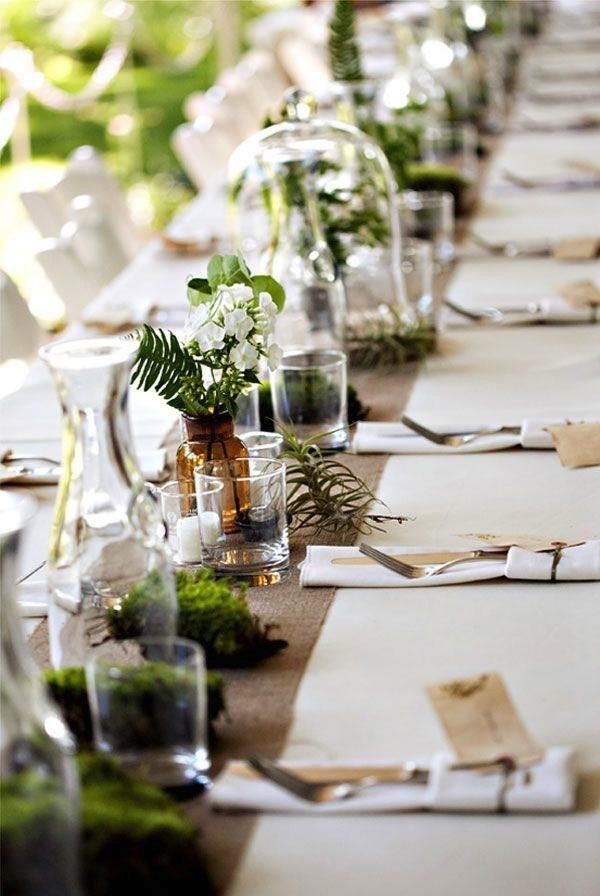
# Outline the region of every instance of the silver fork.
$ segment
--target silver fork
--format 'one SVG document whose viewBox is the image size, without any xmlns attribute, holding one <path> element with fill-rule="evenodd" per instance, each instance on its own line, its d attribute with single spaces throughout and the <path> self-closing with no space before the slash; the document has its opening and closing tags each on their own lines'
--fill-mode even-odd
<svg viewBox="0 0 600 896">
<path fill-rule="evenodd" d="M 509 434 L 516 435 L 521 433 L 521 426 L 492 426 L 476 431 L 472 431 L 460 434 L 444 434 L 436 432 L 413 420 L 404 414 L 401 418 L 401 423 L 427 440 L 439 445 L 449 447 L 458 447 L 469 444 L 482 437 L 491 435 L 502 434 Z"/>
<path fill-rule="evenodd" d="M 539 315 L 543 310 L 541 304 L 533 301 L 521 306 L 508 306 L 502 309 L 497 307 L 492 306 L 480 309 L 469 309 L 459 304 L 448 298 L 444 298 L 444 305 L 457 314 L 479 323 L 486 322 L 499 324 L 505 322 L 509 315 L 528 315 L 532 317 L 532 322 L 536 322 L 536 315 Z"/>
<path fill-rule="evenodd" d="M 255 771 L 302 799 L 314 803 L 323 803 L 348 799 L 367 789 L 382 784 L 427 783 L 429 772 L 420 768 L 413 762 L 407 762 L 393 770 L 388 770 L 385 775 L 369 774 L 351 781 L 336 779 L 320 782 L 308 781 L 264 757 L 252 756 L 246 761 Z"/>
<path fill-rule="evenodd" d="M 421 579 L 435 576 L 460 563 L 465 563 L 487 559 L 499 560 L 506 558 L 506 551 L 477 550 L 472 556 L 454 559 L 441 564 L 430 564 L 413 566 L 388 555 L 362 542 L 359 546 L 359 551 L 392 571 L 406 578 L 413 579 Z"/>
<path fill-rule="evenodd" d="M 473 232 L 469 232 L 469 237 L 474 243 L 492 254 L 510 257 L 527 257 L 546 256 L 552 253 L 552 244 L 547 239 L 538 243 L 532 243 L 511 241 L 496 243 L 491 242 L 477 234 Z"/>
<path fill-rule="evenodd" d="M 54 466 L 60 466 L 60 461 L 43 456 L 34 454 L 21 454 L 13 452 L 10 448 L 0 455 L 0 464 L 6 464 L 19 463 L 23 461 L 38 460 Z"/>
</svg>

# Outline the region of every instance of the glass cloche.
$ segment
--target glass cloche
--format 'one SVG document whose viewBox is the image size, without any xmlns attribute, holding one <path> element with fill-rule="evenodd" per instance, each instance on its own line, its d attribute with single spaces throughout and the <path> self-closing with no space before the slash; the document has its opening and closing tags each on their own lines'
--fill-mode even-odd
<svg viewBox="0 0 600 896">
<path fill-rule="evenodd" d="M 270 126 L 243 142 L 233 153 L 229 167 L 230 203 L 235 239 L 246 257 L 281 281 L 286 291 L 286 306 L 280 317 L 278 339 L 284 346 L 325 347 L 342 344 L 347 311 L 371 310 L 382 304 L 394 305 L 409 323 L 412 314 L 406 301 L 400 265 L 400 231 L 394 204 L 395 186 L 387 159 L 373 140 L 352 125 L 316 118 L 314 100 L 295 89 L 287 94 L 283 122 Z"/>
</svg>

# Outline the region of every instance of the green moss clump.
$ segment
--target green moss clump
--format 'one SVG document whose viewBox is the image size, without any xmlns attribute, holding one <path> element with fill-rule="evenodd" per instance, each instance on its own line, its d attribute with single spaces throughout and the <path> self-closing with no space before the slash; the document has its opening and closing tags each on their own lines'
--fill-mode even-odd
<svg viewBox="0 0 600 896">
<path fill-rule="evenodd" d="M 116 695 L 123 705 L 119 713 L 128 741 L 137 736 L 142 746 L 147 745 L 147 733 L 143 727 L 143 705 L 156 697 L 157 691 L 164 691 L 166 706 L 173 700 L 174 687 L 180 694 L 182 681 L 175 676 L 173 668 L 161 663 L 150 662 L 139 668 L 136 678 L 128 677 L 128 692 Z M 93 743 L 92 725 L 84 667 L 69 667 L 61 669 L 45 671 L 44 676 L 52 698 L 59 707 L 80 749 L 90 748 Z M 216 672 L 209 672 L 206 679 L 208 720 L 213 722 L 225 708 L 223 677 Z"/>
<path fill-rule="evenodd" d="M 81 780 L 84 890 L 88 896 L 113 896 L 125 892 L 130 896 L 162 896 L 183 886 L 199 896 L 212 892 L 198 847 L 198 834 L 173 801 L 154 786 L 126 776 L 106 757 L 83 755 L 79 761 Z"/>
<path fill-rule="evenodd" d="M 463 214 L 465 207 L 467 190 L 470 185 L 466 178 L 456 169 L 450 166 L 419 162 L 409 164 L 407 171 L 407 188 L 414 190 L 432 190 L 452 193 L 454 198 L 456 215 Z"/>
<path fill-rule="evenodd" d="M 270 381 L 264 381 L 259 388 L 259 406 L 261 426 L 262 431 L 270 432 L 274 431 L 274 415 L 271 394 Z M 369 408 L 363 405 L 354 386 L 348 383 L 347 392 L 347 405 L 348 421 L 350 425 L 366 418 L 369 412 Z M 328 395 L 332 387 L 327 381 L 314 391 L 311 400 L 311 406 L 320 401 L 322 407 L 327 407 L 327 414 L 331 413 L 332 407 L 327 405 Z M 325 415 L 322 419 L 328 419 Z M 319 421 L 315 417 L 315 422 Z"/>
<path fill-rule="evenodd" d="M 70 836 L 70 821 L 66 799 L 57 788 L 56 782 L 44 776 L 36 770 L 26 769 L 0 781 L 0 861 L 2 872 L 2 896 L 20 896 L 25 893 L 43 893 L 47 896 L 63 896 L 71 890 L 74 869 L 69 868 Z"/>
<path fill-rule="evenodd" d="M 178 635 L 198 642 L 204 649 L 207 665 L 211 667 L 239 667 L 252 665 L 272 655 L 288 645 L 286 641 L 269 637 L 272 626 L 263 624 L 251 611 L 246 600 L 247 587 L 243 585 L 235 586 L 231 580 L 216 579 L 210 570 L 201 569 L 195 572 L 176 570 L 176 583 L 178 606 Z M 157 610 L 167 599 L 159 579 L 150 574 L 144 581 L 134 586 L 123 600 L 119 610 L 112 608 L 106 612 L 111 632 L 115 638 L 139 637 L 145 629 L 145 621 L 149 613 L 154 617 Z"/>
</svg>

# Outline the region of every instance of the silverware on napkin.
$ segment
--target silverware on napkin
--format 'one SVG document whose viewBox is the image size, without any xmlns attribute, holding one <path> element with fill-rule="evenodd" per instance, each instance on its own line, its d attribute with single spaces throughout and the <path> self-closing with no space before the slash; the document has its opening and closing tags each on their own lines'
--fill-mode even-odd
<svg viewBox="0 0 600 896">
<path fill-rule="evenodd" d="M 461 316 L 478 323 L 498 324 L 509 323 L 540 323 L 544 321 L 540 316 L 543 310 L 541 304 L 534 301 L 518 306 L 509 306 L 501 309 L 493 306 L 480 309 L 469 309 L 446 297 L 442 303 L 452 311 Z M 510 320 L 515 315 L 517 319 Z"/>
<path fill-rule="evenodd" d="M 406 563 L 367 544 L 361 543 L 358 551 L 377 562 L 381 565 L 406 578 L 415 579 L 429 578 L 438 575 L 456 565 L 467 562 L 486 560 L 506 560 L 507 550 L 495 552 L 483 549 L 471 552 L 471 556 L 463 556 L 440 563 L 417 565 Z"/>
<path fill-rule="evenodd" d="M 402 424 L 427 440 L 438 445 L 448 447 L 458 447 L 470 444 L 475 441 L 483 437 L 504 434 L 517 435 L 521 433 L 522 426 L 492 426 L 484 428 L 478 431 L 469 431 L 464 433 L 454 434 L 445 434 L 436 432 L 415 421 L 404 414 L 401 418 Z"/>
<path fill-rule="evenodd" d="M 477 245 L 492 254 L 510 257 L 532 257 L 547 256 L 552 253 L 552 244 L 549 240 L 535 241 L 510 241 L 495 243 L 490 241 L 471 231 L 468 235 L 470 240 Z"/>
<path fill-rule="evenodd" d="M 286 791 L 308 802 L 315 803 L 328 803 L 349 799 L 372 787 L 393 784 L 409 784 L 426 785 L 429 781 L 429 770 L 421 768 L 415 762 L 407 762 L 396 766 L 380 767 L 375 766 L 371 767 L 303 769 L 304 774 L 311 777 L 303 777 L 264 757 L 252 756 L 247 761 L 248 765 L 261 776 L 274 783 Z M 494 759 L 475 762 L 464 762 L 452 764 L 451 770 L 491 772 L 502 770 L 505 772 L 515 770 L 517 763 L 510 757 L 499 757 Z"/>
<path fill-rule="evenodd" d="M 276 763 L 263 757 L 253 756 L 247 760 L 248 764 L 261 775 L 291 793 L 306 801 L 316 803 L 324 803 L 351 798 L 365 790 L 381 784 L 426 784 L 429 776 L 428 770 L 419 768 L 413 761 L 398 766 L 379 769 L 375 768 L 350 770 L 346 768 L 342 777 L 330 777 L 336 773 L 334 769 L 329 770 L 330 780 L 312 781 L 295 774 Z"/>
</svg>

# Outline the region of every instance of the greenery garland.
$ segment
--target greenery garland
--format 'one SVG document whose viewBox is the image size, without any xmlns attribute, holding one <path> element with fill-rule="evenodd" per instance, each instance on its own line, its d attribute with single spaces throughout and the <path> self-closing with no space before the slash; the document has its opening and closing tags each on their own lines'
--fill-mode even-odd
<svg viewBox="0 0 600 896">
<path fill-rule="evenodd" d="M 328 47 L 329 62 L 332 76 L 336 81 L 359 81 L 363 79 L 362 67 L 356 32 L 355 16 L 353 4 L 348 0 L 335 0 L 332 17 L 329 24 Z"/>
<path fill-rule="evenodd" d="M 385 305 L 376 311 L 364 313 L 353 317 L 347 322 L 345 347 L 350 365 L 359 368 L 396 368 L 410 361 L 420 360 L 435 350 L 436 344 L 436 333 L 422 323 L 407 325 L 398 309 L 391 305 Z"/>
</svg>

